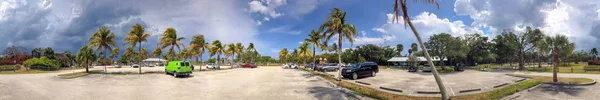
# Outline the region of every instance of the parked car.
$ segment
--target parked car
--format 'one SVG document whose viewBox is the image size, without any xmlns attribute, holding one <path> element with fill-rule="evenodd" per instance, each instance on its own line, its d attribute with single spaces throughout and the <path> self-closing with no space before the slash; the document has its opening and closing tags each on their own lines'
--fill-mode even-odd
<svg viewBox="0 0 600 100">
<path fill-rule="evenodd" d="M 409 66 L 408 68 L 408 72 L 417 72 L 417 67 L 415 66 Z"/>
<path fill-rule="evenodd" d="M 377 75 L 375 74 L 378 73 L 379 69 L 377 64 L 373 62 L 362 62 L 364 63 L 359 63 L 353 64 L 349 67 L 343 68 L 342 71 L 342 75 L 344 78 L 357 79 L 362 76 L 369 76 L 373 77 Z"/>
<path fill-rule="evenodd" d="M 215 65 L 217 64 L 211 63 L 204 66 L 208 69 L 220 69 L 220 66 Z"/>
<path fill-rule="evenodd" d="M 257 68 L 257 65 L 254 63 L 245 63 L 247 64 L 243 64 L 242 67 L 245 68 Z"/>
<path fill-rule="evenodd" d="M 317 64 L 309 63 L 311 64 L 306 64 L 305 67 L 305 69 L 311 69 Z"/>
<path fill-rule="evenodd" d="M 186 61 L 170 61 L 167 64 L 166 68 L 165 66 L 165 74 L 171 74 L 175 77 L 178 77 L 179 75 L 183 75 L 187 76 L 191 74 L 192 74 L 192 70 L 190 62 Z"/>
<path fill-rule="evenodd" d="M 293 64 L 289 67 L 295 69 L 299 68 L 299 65 L 297 64 Z"/>
<path fill-rule="evenodd" d="M 117 68 L 121 68 L 122 67 L 121 64 L 115 64 L 116 69 Z"/>
<path fill-rule="evenodd" d="M 319 71 L 323 70 L 321 69 L 327 64 L 317 64 L 314 68 L 313 70 Z"/>
<path fill-rule="evenodd" d="M 137 68 L 141 66 L 138 64 L 133 64 L 132 66 L 133 68 Z"/>
<path fill-rule="evenodd" d="M 422 71 L 423 72 L 431 72 L 432 71 L 432 67 L 428 65 L 424 65 Z"/>
<path fill-rule="evenodd" d="M 331 71 L 337 71 L 339 68 L 338 64 L 334 63 L 328 63 L 330 64 L 326 64 L 323 68 L 322 66 L 321 71 L 326 71 L 324 72 Z"/>
</svg>

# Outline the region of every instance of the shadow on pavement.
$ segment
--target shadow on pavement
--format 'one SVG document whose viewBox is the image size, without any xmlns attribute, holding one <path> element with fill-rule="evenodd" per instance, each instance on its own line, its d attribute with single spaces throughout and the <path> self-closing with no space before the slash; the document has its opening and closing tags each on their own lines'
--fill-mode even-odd
<svg viewBox="0 0 600 100">
<path fill-rule="evenodd" d="M 585 90 L 585 89 L 580 86 L 576 86 L 558 85 L 554 85 L 544 84 L 539 87 L 541 92 L 546 93 L 548 93 L 553 95 L 560 94 L 558 93 L 562 92 L 568 95 L 572 96 L 576 96 L 581 92 Z"/>
<path fill-rule="evenodd" d="M 179 76 L 174 78 L 184 79 L 187 78 L 191 78 L 195 76 L 191 75 L 187 75 L 185 76 Z"/>
<path fill-rule="evenodd" d="M 309 93 L 313 95 L 315 97 L 321 100 L 358 100 L 356 95 L 349 93 L 347 93 L 343 91 L 333 88 L 323 87 L 312 87 L 310 88 L 309 89 Z"/>
<path fill-rule="evenodd" d="M 311 78 L 315 76 L 315 75 L 307 73 L 301 75 L 305 77 L 303 78 Z"/>
</svg>

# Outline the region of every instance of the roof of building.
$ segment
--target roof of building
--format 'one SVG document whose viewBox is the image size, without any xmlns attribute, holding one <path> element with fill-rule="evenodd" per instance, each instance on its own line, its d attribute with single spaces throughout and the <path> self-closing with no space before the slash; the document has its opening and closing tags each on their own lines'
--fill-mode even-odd
<svg viewBox="0 0 600 100">
<path fill-rule="evenodd" d="M 406 62 L 408 59 L 408 57 L 392 57 L 392 58 L 387 61 L 389 62 Z M 420 60 L 418 61 L 426 61 L 428 60 L 424 57 L 416 57 Z M 438 57 L 432 57 L 432 61 L 440 61 L 440 58 Z M 443 61 L 447 61 L 447 58 L 444 58 Z"/>
<path fill-rule="evenodd" d="M 164 61 L 168 61 L 168 60 L 157 58 L 149 58 L 142 61 L 147 62 L 153 62 Z"/>
</svg>

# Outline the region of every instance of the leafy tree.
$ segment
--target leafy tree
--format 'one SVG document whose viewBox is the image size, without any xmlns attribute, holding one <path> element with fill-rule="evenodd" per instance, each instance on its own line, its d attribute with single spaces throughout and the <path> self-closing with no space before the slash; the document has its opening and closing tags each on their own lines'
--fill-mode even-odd
<svg viewBox="0 0 600 100">
<path fill-rule="evenodd" d="M 185 39 L 184 37 L 178 37 L 177 35 L 177 31 L 173 28 L 167 28 L 163 34 L 162 33 L 162 38 L 160 39 L 160 43 L 162 46 L 161 48 L 163 49 L 170 46 L 171 47 L 166 55 L 171 58 L 168 60 L 174 60 L 176 55 L 175 56 L 174 49 L 176 47 L 180 50 L 181 48 L 179 47 L 184 45 L 183 44 L 181 41 Z"/>
<path fill-rule="evenodd" d="M 401 53 L 402 52 L 404 48 L 402 44 L 397 44 L 396 46 L 396 50 L 400 56 L 402 56 Z"/>
<path fill-rule="evenodd" d="M 411 46 L 411 47 L 408 51 L 410 56 L 411 54 L 412 56 L 412 53 L 419 51 L 418 49 L 418 45 L 416 43 L 412 43 Z"/>
<path fill-rule="evenodd" d="M 592 57 L 593 60 L 595 60 L 598 54 L 598 52 L 596 48 L 592 48 L 594 49 L 591 49 L 590 53 Z"/>
<path fill-rule="evenodd" d="M 105 54 L 100 57 L 100 58 L 106 58 L 106 53 L 107 55 L 108 51 L 112 50 L 113 47 L 117 47 L 116 42 L 113 40 L 118 37 L 117 36 L 109 30 L 107 26 L 102 26 L 104 27 L 101 27 L 88 39 L 89 43 L 88 42 L 89 47 L 94 48 L 95 48 L 96 51 L 98 51 L 101 50 L 100 52 L 100 54 Z M 104 67 L 105 71 L 106 71 L 106 66 Z M 105 50 L 102 50 L 100 49 L 104 49 Z M 102 62 L 105 63 L 107 62 Z M 107 59 L 103 59 L 105 60 Z"/>
<path fill-rule="evenodd" d="M 494 43 L 494 52 L 497 56 L 498 57 L 497 60 L 501 63 L 505 63 L 515 58 L 515 56 L 517 56 L 518 49 L 517 44 L 518 46 L 518 41 L 517 37 L 514 33 L 507 31 L 505 31 L 495 37 L 496 38 L 492 40 Z"/>
<path fill-rule="evenodd" d="M 45 48 L 44 52 L 44 56 L 50 59 L 56 59 L 55 54 L 52 48 L 50 47 L 46 47 L 48 48 Z"/>
<path fill-rule="evenodd" d="M 387 63 L 387 60 L 391 59 L 393 57 L 399 56 L 399 54 L 397 50 L 398 49 L 391 46 L 383 46 L 385 47 L 381 47 L 382 59 L 381 57 L 379 61 L 378 59 L 378 63 L 381 64 Z"/>
<path fill-rule="evenodd" d="M 97 56 L 95 54 L 93 49 L 89 48 L 87 47 L 89 46 L 85 46 L 81 48 L 80 48 L 78 53 L 76 57 L 76 61 L 81 65 L 83 65 L 86 69 L 86 73 L 89 72 L 89 65 L 97 59 Z"/>
<path fill-rule="evenodd" d="M 115 60 L 118 55 L 120 51 L 119 48 L 116 47 L 111 50 L 111 54 L 110 58 L 114 60 L 114 58 Z"/>
<path fill-rule="evenodd" d="M 382 60 L 384 57 L 384 50 L 380 47 L 373 44 L 365 44 L 367 45 L 358 46 L 355 50 L 358 55 L 365 58 L 366 61 L 372 61 L 378 63 L 382 63 Z M 385 61 L 383 60 L 384 61 L 383 63 L 385 63 Z"/>
<path fill-rule="evenodd" d="M 517 37 L 518 41 L 517 43 L 518 53 L 517 52 L 519 63 L 519 69 L 522 70 L 524 69 L 524 60 L 525 52 L 529 51 L 534 50 L 536 46 L 537 46 L 539 41 L 543 39 L 545 35 L 538 29 L 533 30 L 529 27 L 527 27 L 526 30 L 526 32 Z M 541 66 L 541 62 L 540 61 L 539 66 Z"/>
<path fill-rule="evenodd" d="M 157 47 L 152 53 L 152 56 L 153 58 L 160 57 L 162 53 L 162 51 L 161 47 Z"/>
<path fill-rule="evenodd" d="M 190 47 L 188 48 L 192 49 L 190 50 L 195 52 L 191 55 L 195 55 L 196 57 L 196 62 L 199 62 L 198 58 L 200 57 L 200 61 L 202 61 L 202 56 L 206 47 L 205 44 L 206 44 L 205 40 L 204 35 L 196 35 L 194 36 L 193 36 L 191 41 L 190 43 Z"/>
<path fill-rule="evenodd" d="M 480 34 L 475 33 L 473 34 L 469 34 L 465 35 L 465 38 L 466 46 L 468 46 L 470 50 L 469 51 L 467 54 L 467 64 L 472 65 L 477 62 L 481 62 L 488 57 L 491 53 L 491 43 L 488 42 L 488 37 L 481 36 Z"/>
<path fill-rule="evenodd" d="M 441 59 L 445 59 L 449 57 L 466 57 L 466 53 L 468 52 L 469 48 L 461 39 L 457 37 L 453 37 L 449 34 L 443 33 L 439 34 L 436 34 L 430 37 L 429 41 L 425 44 L 430 50 L 427 51 L 431 51 L 431 55 L 439 57 Z M 444 61 L 442 60 L 440 65 L 442 69 L 445 69 L 444 65 Z"/>
<path fill-rule="evenodd" d="M 324 31 L 323 33 L 323 37 L 325 37 L 325 43 L 329 40 L 334 36 L 338 36 L 338 43 L 337 41 L 338 46 L 336 49 L 338 56 L 338 65 L 341 69 L 341 55 L 342 41 L 346 39 L 348 39 L 350 43 L 354 43 L 354 36 L 355 36 L 359 35 L 354 25 L 346 23 L 346 12 L 342 11 L 338 8 L 333 8 L 329 15 L 329 16 L 325 22 L 320 26 L 319 31 L 320 32 Z M 341 70 L 338 70 L 336 76 L 336 80 L 341 80 Z"/>
<path fill-rule="evenodd" d="M 124 57 L 121 58 L 126 58 L 126 62 L 129 63 L 133 62 L 132 61 L 132 56 L 133 58 L 136 54 L 136 52 L 134 51 L 132 46 L 128 46 L 125 51 L 123 55 Z"/>
<path fill-rule="evenodd" d="M 305 39 L 305 40 L 306 43 L 310 43 L 313 47 L 313 62 L 314 64 L 318 63 L 316 61 L 316 57 L 314 57 L 316 54 L 316 49 L 317 47 L 321 47 L 323 45 L 319 42 L 321 42 L 323 38 L 320 33 L 314 30 L 311 30 L 311 33 L 309 34 L 307 39 Z"/>
<path fill-rule="evenodd" d="M 42 57 L 43 56 L 44 50 L 41 48 L 35 48 L 31 51 L 31 55 L 36 58 Z"/>
<path fill-rule="evenodd" d="M 298 54 L 298 49 L 294 48 L 296 49 L 293 49 L 291 53 L 288 55 L 291 55 L 291 58 L 292 62 L 297 63 L 298 62 L 298 58 L 299 52 Z"/>
<path fill-rule="evenodd" d="M 409 25 L 412 31 L 417 39 L 423 50 L 426 58 L 428 59 L 428 63 L 432 66 L 433 69 L 435 69 L 435 67 L 432 62 L 428 52 L 426 48 L 423 44 L 423 42 L 417 31 L 417 30 L 412 23 L 409 17 L 408 13 L 408 9 L 407 5 L 406 0 L 395 0 L 394 3 L 394 12 L 393 21 L 396 20 L 400 19 L 399 17 L 399 13 L 402 12 L 402 18 L 405 25 Z M 446 90 L 445 91 L 445 86 L 444 86 L 440 76 L 438 75 L 437 70 L 432 70 L 435 79 L 441 92 L 442 96 L 442 100 L 449 100 L 449 97 Z M 423 0 L 426 2 L 433 4 L 435 4 L 439 10 L 439 4 L 435 1 L 437 0 Z"/>
</svg>

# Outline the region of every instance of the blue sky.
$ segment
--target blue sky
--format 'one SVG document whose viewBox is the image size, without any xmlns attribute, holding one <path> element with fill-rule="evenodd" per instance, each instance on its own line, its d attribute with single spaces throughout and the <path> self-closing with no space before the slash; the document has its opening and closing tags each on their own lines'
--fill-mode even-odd
<svg viewBox="0 0 600 100">
<path fill-rule="evenodd" d="M 100 26 L 108 26 L 118 37 L 119 48 L 125 48 L 129 46 L 122 41 L 133 24 L 138 23 L 143 24 L 153 35 L 148 41 L 143 43 L 143 47 L 153 50 L 156 46 L 158 35 L 170 26 L 178 30 L 178 35 L 189 39 L 182 41 L 187 44 L 192 36 L 202 34 L 210 41 L 218 39 L 225 43 L 233 43 L 240 42 L 246 45 L 251 42 L 255 44 L 258 51 L 263 55 L 277 57 L 278 52 L 283 48 L 296 48 L 312 29 L 317 29 L 327 16 L 330 9 L 337 7 L 348 12 L 347 19 L 348 23 L 354 24 L 359 32 L 354 45 L 374 44 L 383 46 L 401 44 L 408 45 L 417 41 L 411 31 L 404 28 L 402 21 L 397 24 L 391 23 L 390 17 L 394 0 L 236 0 L 178 0 L 174 1 L 158 0 L 6 0 L 0 0 L 0 50 L 10 46 L 20 46 L 28 48 L 43 47 L 53 47 L 56 52 L 69 51 L 75 52 L 80 47 L 87 44 L 87 38 Z M 492 38 L 503 29 L 522 31 L 524 26 L 529 26 L 540 29 L 547 35 L 554 35 L 559 34 L 568 36 L 573 42 L 577 43 L 577 50 L 588 50 L 594 47 L 598 47 L 597 43 L 600 36 L 600 0 L 590 0 L 567 1 L 559 0 L 439 0 L 440 10 L 430 4 L 408 0 L 411 19 L 425 40 L 433 34 L 448 33 L 454 36 L 462 36 L 466 34 L 478 33 Z M 350 48 L 349 43 L 344 43 L 344 48 Z"/>
</svg>

